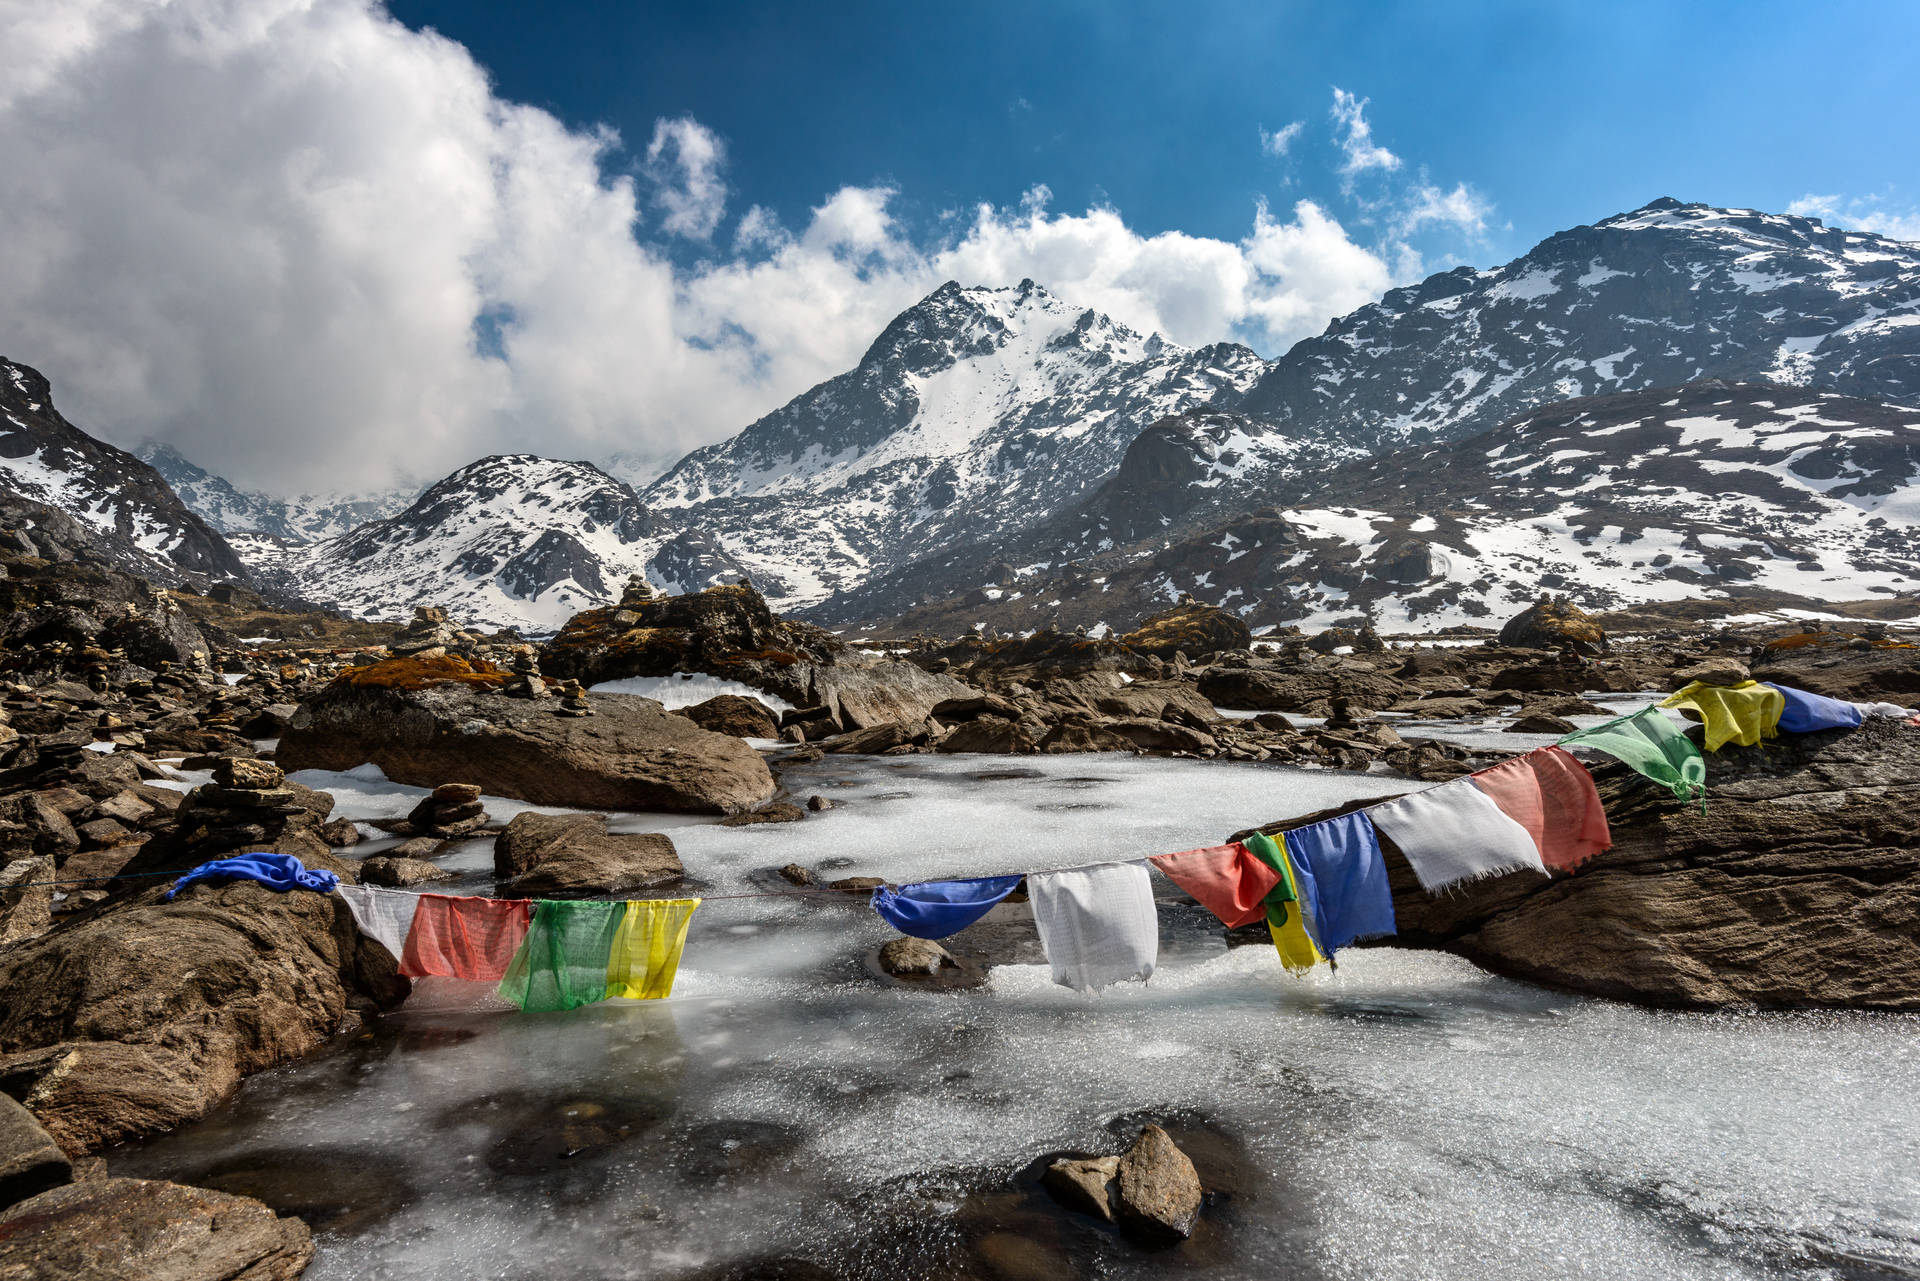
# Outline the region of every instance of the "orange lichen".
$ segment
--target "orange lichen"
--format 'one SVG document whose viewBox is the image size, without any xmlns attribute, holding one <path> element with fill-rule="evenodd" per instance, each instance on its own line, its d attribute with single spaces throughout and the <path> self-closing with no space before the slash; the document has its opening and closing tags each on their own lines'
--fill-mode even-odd
<svg viewBox="0 0 1920 1281">
<path fill-rule="evenodd" d="M 358 688 L 382 688 L 402 690 L 419 690 L 450 683 L 489 688 L 503 686 L 510 674 L 483 660 L 470 661 L 455 655 L 392 658 L 363 667 L 351 668 L 335 678 L 334 685 Z"/>
</svg>

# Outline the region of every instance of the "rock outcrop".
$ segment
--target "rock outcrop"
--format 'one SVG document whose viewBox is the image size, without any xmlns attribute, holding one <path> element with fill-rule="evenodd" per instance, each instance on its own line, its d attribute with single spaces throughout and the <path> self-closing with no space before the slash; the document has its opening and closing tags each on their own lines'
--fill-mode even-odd
<svg viewBox="0 0 1920 1281">
<path fill-rule="evenodd" d="M 1814 633 L 1795 636 L 1769 644 L 1757 655 L 1753 673 L 1755 679 L 1787 685 L 1834 698 L 1862 701 L 1886 701 L 1910 707 L 1920 706 L 1920 648 L 1909 644 L 1894 644 L 1842 633 Z"/>
<path fill-rule="evenodd" d="M 300 891 L 274 893 L 251 881 L 190 887 L 170 903 L 158 887 L 95 909 L 49 933 L 0 953 L 0 1090 L 24 1103 L 66 1151 L 76 1154 L 197 1119 L 226 1097 L 247 1074 L 299 1058 L 364 1013 L 391 1007 L 405 997 L 408 987 L 385 948 L 361 937 L 339 896 Z"/>
<path fill-rule="evenodd" d="M 434 788 L 454 779 L 478 785 L 485 793 L 539 803 L 599 808 L 734 813 L 771 799 L 775 783 L 764 761 L 738 738 L 708 732 L 650 700 L 625 696 L 594 696 L 592 717 L 556 716 L 544 700 L 505 698 L 458 681 L 410 689 L 399 683 L 375 683 L 360 675 L 334 682 L 304 705 L 280 742 L 277 758 L 285 768 L 343 770 L 371 761 L 395 781 Z M 416 660 L 392 660 L 368 671 Z"/>
<path fill-rule="evenodd" d="M 1499 644 L 1523 648 L 1568 648 L 1582 654 L 1597 655 L 1607 652 L 1608 644 L 1604 631 L 1596 620 L 1568 600 L 1565 595 L 1554 596 L 1543 592 L 1533 605 L 1512 618 L 1504 625 L 1499 635 Z"/>
<path fill-rule="evenodd" d="M 1430 896 L 1421 891 L 1403 856 L 1384 838 L 1399 930 L 1392 945 L 1442 948 L 1499 973 L 1570 990 L 1660 1007 L 1830 1007 L 1920 1011 L 1920 861 L 1913 816 L 1920 803 L 1920 729 L 1881 719 L 1854 730 L 1783 736 L 1755 749 L 1729 748 L 1709 757 L 1707 805 L 1688 805 L 1619 765 L 1592 763 L 1615 843 L 1570 876 L 1507 875 Z"/>
<path fill-rule="evenodd" d="M 71 1281 L 290 1281 L 303 1273 L 314 1254 L 311 1232 L 299 1218 L 277 1215 L 265 1205 L 250 1198 L 161 1181 L 103 1178 L 61 1186 L 0 1211 L 0 1281 L 52 1278 Z"/>
</svg>

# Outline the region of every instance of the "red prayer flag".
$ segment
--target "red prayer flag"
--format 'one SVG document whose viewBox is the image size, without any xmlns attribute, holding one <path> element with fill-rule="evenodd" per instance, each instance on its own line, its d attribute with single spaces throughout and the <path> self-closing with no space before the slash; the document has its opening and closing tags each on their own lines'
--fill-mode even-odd
<svg viewBox="0 0 1920 1281">
<path fill-rule="evenodd" d="M 495 982 L 504 976 L 511 958 L 528 931 L 531 919 L 530 902 L 422 893 L 404 947 L 399 972 L 408 977 L 439 976 Z"/>
<path fill-rule="evenodd" d="M 1266 919 L 1264 900 L 1280 881 L 1280 874 L 1238 842 L 1227 845 L 1153 856 L 1148 861 L 1230 927 L 1245 925 Z"/>
<path fill-rule="evenodd" d="M 1580 762 L 1558 746 L 1539 749 L 1470 776 L 1473 783 L 1493 799 L 1497 806 L 1530 833 L 1546 867 L 1566 873 L 1612 844 L 1605 812 L 1590 774 Z"/>
</svg>

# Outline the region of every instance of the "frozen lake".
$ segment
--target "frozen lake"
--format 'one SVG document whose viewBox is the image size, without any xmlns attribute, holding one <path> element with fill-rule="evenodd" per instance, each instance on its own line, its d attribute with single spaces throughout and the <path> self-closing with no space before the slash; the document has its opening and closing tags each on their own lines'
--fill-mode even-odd
<svg viewBox="0 0 1920 1281">
<path fill-rule="evenodd" d="M 524 1015 L 461 983 L 421 984 L 405 1009 L 308 1061 L 253 1078 L 233 1103 L 199 1125 L 107 1156 L 114 1171 L 210 1182 L 307 1215 L 320 1243 L 312 1278 L 1127 1277 L 1193 1272 L 1226 1277 L 1893 1277 L 1920 1274 L 1920 1020 L 1895 1016 L 1672 1015 L 1553 993 L 1488 976 L 1454 957 L 1391 949 L 1344 952 L 1338 975 L 1290 978 L 1267 947 L 1226 948 L 1217 924 L 1162 883 L 1162 965 L 1152 981 L 1085 998 L 1051 984 L 1040 963 L 1003 965 L 974 992 L 905 991 L 874 976 L 867 958 L 892 933 L 861 904 L 783 896 L 713 901 L 697 912 L 673 1000 Z M 1048 868 L 1213 844 L 1235 829 L 1414 783 L 1269 766 L 1081 756 L 833 758 L 787 771 L 793 793 L 829 795 L 837 806 L 800 824 L 738 828 L 632 818 L 621 825 L 667 829 L 709 895 L 770 889 L 765 870 L 787 863 L 898 880 Z M 1169 1123 L 1216 1195 L 1193 1242 L 1150 1254 L 1056 1211 L 1032 1183 L 1038 1159 L 1066 1149 L 1118 1151 L 1146 1118 Z M 358 777 L 352 807 L 403 812 L 418 791 Z M 485 843 L 454 856 L 468 892 L 490 888 Z"/>
</svg>

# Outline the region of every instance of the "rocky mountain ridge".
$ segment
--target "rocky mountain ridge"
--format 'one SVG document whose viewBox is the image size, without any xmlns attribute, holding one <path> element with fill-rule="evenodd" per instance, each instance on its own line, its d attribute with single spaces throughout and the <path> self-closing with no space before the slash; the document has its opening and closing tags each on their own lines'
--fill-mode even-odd
<svg viewBox="0 0 1920 1281">
<path fill-rule="evenodd" d="M 235 534 L 253 533 L 288 542 L 314 542 L 347 533 L 361 524 L 395 515 L 406 508 L 418 493 L 410 488 L 365 494 L 315 493 L 282 498 L 258 491 L 244 490 L 187 459 L 170 445 L 149 440 L 132 452 L 154 468 L 188 507 L 231 541 Z"/>
<path fill-rule="evenodd" d="M 21 499 L 61 511 L 99 534 L 94 551 L 139 573 L 171 583 L 247 578 L 243 563 L 220 535 L 185 505 L 154 468 L 130 454 L 98 440 L 68 422 L 53 405 L 50 383 L 36 369 L 0 358 L 0 488 Z"/>
</svg>

